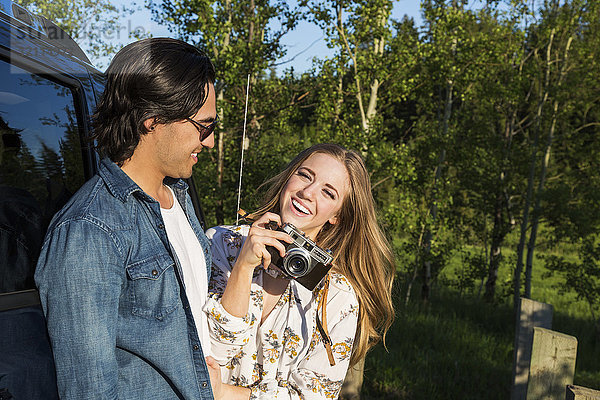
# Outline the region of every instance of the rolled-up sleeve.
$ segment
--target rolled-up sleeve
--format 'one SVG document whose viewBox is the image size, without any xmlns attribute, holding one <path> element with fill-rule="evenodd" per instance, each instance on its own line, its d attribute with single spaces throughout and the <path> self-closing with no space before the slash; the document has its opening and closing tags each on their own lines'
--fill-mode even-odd
<svg viewBox="0 0 600 400">
<path fill-rule="evenodd" d="M 233 265 L 243 243 L 243 238 L 240 234 L 221 227 L 208 229 L 207 235 L 212 242 L 212 252 L 213 260 L 209 290 L 209 297 L 203 311 L 207 314 L 213 356 L 219 364 L 224 365 L 241 356 L 243 346 L 247 344 L 254 334 L 257 317 L 261 313 L 255 301 L 251 298 L 249 304 L 249 309 L 244 317 L 236 317 L 227 312 L 221 303 L 221 298 L 226 286 Z M 251 291 L 251 297 L 257 294 Z"/>
<path fill-rule="evenodd" d="M 243 346 L 248 343 L 252 335 L 252 329 L 255 322 L 254 316 L 249 314 L 241 318 L 233 316 L 225 310 L 218 299 L 211 297 L 207 302 L 204 309 L 208 317 L 209 330 L 214 358 L 223 366 L 239 353 Z"/>
</svg>

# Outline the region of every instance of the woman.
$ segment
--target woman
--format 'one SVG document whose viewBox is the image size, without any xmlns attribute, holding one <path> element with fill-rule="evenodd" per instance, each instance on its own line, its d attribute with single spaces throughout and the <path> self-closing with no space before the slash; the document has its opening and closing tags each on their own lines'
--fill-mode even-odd
<svg viewBox="0 0 600 400">
<path fill-rule="evenodd" d="M 391 290 L 395 268 L 390 248 L 377 223 L 369 176 L 363 161 L 357 153 L 334 144 L 319 144 L 302 151 L 281 173 L 262 185 L 268 188 L 264 205 L 250 217 L 257 220 L 250 226 L 212 228 L 206 233 L 212 241 L 213 269 L 209 291 L 210 297 L 204 309 L 208 316 L 214 357 L 221 366 L 222 381 L 228 384 L 216 389 L 218 396 L 226 392 L 228 398 L 287 398 L 337 398 L 348 367 L 364 357 L 368 349 L 384 336 L 393 321 Z M 270 229 L 273 224 L 291 223 L 323 249 L 331 249 L 333 268 L 312 292 L 293 280 L 286 278 L 271 262 L 270 246 L 285 256 L 284 244 L 293 242 L 289 235 L 279 230 Z"/>
</svg>

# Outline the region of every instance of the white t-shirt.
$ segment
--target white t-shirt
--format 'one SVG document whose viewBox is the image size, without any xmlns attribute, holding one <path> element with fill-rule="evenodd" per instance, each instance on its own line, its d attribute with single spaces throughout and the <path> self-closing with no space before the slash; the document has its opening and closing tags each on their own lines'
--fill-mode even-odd
<svg viewBox="0 0 600 400">
<path fill-rule="evenodd" d="M 208 296 L 208 286 L 206 262 L 204 256 L 204 252 L 183 210 L 170 187 L 174 205 L 169 209 L 161 208 L 161 213 L 165 224 L 167 236 L 176 254 L 182 268 L 185 289 L 205 357 L 212 354 L 206 314 L 202 310 Z"/>
</svg>

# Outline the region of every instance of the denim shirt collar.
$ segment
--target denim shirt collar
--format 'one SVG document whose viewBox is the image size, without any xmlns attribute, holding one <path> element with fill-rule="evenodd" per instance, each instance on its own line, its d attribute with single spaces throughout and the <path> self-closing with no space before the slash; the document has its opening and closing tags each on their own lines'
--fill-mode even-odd
<svg viewBox="0 0 600 400">
<path fill-rule="evenodd" d="M 138 192 L 140 197 L 148 201 L 157 201 L 143 191 L 123 170 L 107 157 L 101 159 L 98 172 L 99 176 L 103 179 L 107 186 L 109 192 L 116 198 L 125 203 L 131 194 Z M 173 188 L 177 195 L 188 189 L 188 186 L 183 180 L 174 178 L 166 177 L 164 183 Z"/>
</svg>

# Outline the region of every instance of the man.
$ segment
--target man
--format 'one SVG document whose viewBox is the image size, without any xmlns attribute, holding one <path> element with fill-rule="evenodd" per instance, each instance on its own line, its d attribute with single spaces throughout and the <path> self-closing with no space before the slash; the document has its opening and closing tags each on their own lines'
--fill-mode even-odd
<svg viewBox="0 0 600 400">
<path fill-rule="evenodd" d="M 213 131 L 217 121 L 214 84 L 215 72 L 210 60 L 195 47 L 174 39 L 152 38 L 129 44 L 115 56 L 107 71 L 106 87 L 94 118 L 96 147 L 102 158 L 98 173 L 79 190 L 52 221 L 43 245 L 35 276 L 47 322 L 56 365 L 59 394 L 62 399 L 213 399 L 205 356 L 210 344 L 202 310 L 211 266 L 209 244 L 196 217 L 182 178 L 190 177 L 199 152 L 214 145 Z"/>
</svg>

